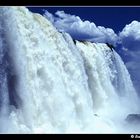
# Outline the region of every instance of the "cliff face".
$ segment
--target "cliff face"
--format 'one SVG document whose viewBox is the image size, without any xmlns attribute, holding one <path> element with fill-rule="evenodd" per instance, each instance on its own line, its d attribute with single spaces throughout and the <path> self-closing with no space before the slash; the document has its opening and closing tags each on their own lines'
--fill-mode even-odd
<svg viewBox="0 0 140 140">
<path fill-rule="evenodd" d="M 1 7 L 0 10 L 0 80 L 1 83 L 0 88 L 0 121 L 2 125 L 0 127 L 0 132 L 5 133 L 66 133 L 73 132 L 110 133 L 119 132 L 122 122 L 128 114 L 138 112 L 137 96 L 134 89 L 128 72 L 124 64 L 118 54 L 114 51 L 112 52 L 106 45 L 106 44 L 75 41 L 75 44 L 68 33 L 59 33 L 55 27 L 45 18 L 38 14 L 34 14 L 30 12 L 24 7 Z M 101 117 L 94 116 L 95 112 Z M 129 132 L 123 128 L 122 132 Z M 117 126 L 115 123 L 116 119 L 118 122 Z"/>
</svg>

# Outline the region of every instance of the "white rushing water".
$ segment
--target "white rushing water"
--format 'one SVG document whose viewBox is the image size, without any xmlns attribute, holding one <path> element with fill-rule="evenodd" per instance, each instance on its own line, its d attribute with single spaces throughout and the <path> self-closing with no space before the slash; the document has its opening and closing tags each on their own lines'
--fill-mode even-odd
<svg viewBox="0 0 140 140">
<path fill-rule="evenodd" d="M 128 114 L 135 113 L 140 113 L 139 108 L 138 98 L 127 70 L 119 55 L 104 44 L 98 43 L 83 42 L 77 41 L 73 42 L 72 38 L 66 33 L 59 33 L 55 27 L 46 19 L 40 15 L 31 13 L 24 7 L 0 7 L 0 133 L 123 133 L 140 132 L 140 128 L 129 128 L 125 120 Z"/>
</svg>

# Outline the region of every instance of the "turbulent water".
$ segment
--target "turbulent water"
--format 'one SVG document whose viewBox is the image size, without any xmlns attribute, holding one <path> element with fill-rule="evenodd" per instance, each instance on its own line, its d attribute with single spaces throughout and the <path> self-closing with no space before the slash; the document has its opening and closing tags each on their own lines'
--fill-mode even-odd
<svg viewBox="0 0 140 140">
<path fill-rule="evenodd" d="M 61 33 L 45 18 L 38 14 L 33 14 L 23 7 L 0 7 L 0 133 L 123 133 L 140 132 L 140 127 L 130 126 L 125 120 L 128 114 L 133 113 L 140 113 L 138 98 L 127 70 L 119 55 L 114 50 L 112 51 L 105 44 L 75 41 L 66 33 Z"/>
</svg>

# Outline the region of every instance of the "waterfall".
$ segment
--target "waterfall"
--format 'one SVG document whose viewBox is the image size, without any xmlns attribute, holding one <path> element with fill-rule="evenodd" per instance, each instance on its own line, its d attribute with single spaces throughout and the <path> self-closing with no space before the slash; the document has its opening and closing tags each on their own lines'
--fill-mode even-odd
<svg viewBox="0 0 140 140">
<path fill-rule="evenodd" d="M 44 17 L 38 14 L 32 13 L 25 7 L 0 7 L 0 125 L 0 132 L 3 133 L 111 133 L 130 132 L 123 125 L 128 114 L 133 113 L 139 113 L 139 106 L 137 94 L 134 88 L 129 74 L 122 60 L 115 50 L 111 51 L 106 44 L 100 43 L 83 42 L 77 41 L 74 42 L 70 35 L 66 33 L 61 33 Z"/>
</svg>

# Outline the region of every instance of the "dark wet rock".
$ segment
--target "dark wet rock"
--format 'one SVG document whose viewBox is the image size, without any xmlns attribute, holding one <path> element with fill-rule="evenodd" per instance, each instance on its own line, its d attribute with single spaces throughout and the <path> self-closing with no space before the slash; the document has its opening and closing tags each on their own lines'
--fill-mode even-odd
<svg viewBox="0 0 140 140">
<path fill-rule="evenodd" d="M 94 114 L 94 116 L 99 117 L 98 114 Z"/>
<path fill-rule="evenodd" d="M 73 39 L 74 44 L 76 45 L 76 41 L 77 40 Z"/>
<path fill-rule="evenodd" d="M 133 123 L 140 123 L 140 114 L 129 114 L 126 119 L 127 122 L 135 124 Z"/>
<path fill-rule="evenodd" d="M 111 44 L 107 43 L 106 43 L 107 45 L 111 50 L 112 52 L 115 47 Z"/>
</svg>

